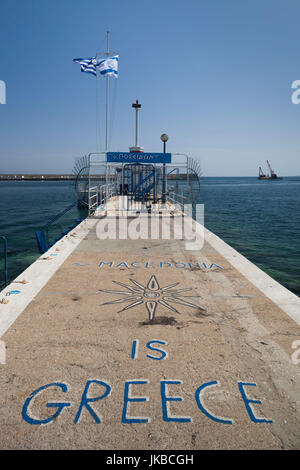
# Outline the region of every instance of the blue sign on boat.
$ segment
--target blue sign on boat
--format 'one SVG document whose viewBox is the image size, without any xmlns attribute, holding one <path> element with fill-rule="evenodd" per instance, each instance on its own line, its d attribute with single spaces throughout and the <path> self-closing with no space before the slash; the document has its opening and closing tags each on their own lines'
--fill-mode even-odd
<svg viewBox="0 0 300 470">
<path fill-rule="evenodd" d="M 107 162 L 114 163 L 171 163 L 171 153 L 148 153 L 126 152 L 107 152 Z"/>
</svg>

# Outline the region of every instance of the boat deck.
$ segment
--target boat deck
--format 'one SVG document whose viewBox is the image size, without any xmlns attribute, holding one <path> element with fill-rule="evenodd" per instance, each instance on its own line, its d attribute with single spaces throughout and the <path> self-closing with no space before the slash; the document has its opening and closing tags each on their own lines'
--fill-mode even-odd
<svg viewBox="0 0 300 470">
<path fill-rule="evenodd" d="M 98 240 L 99 224 L 103 219 L 100 213 L 83 222 L 36 261 L 0 294 L 0 334 L 5 346 L 5 364 L 0 364 L 0 449 L 298 449 L 300 445 L 300 377 L 295 342 L 300 340 L 300 299 L 273 280 L 212 233 L 205 229 L 205 241 L 202 250 L 187 250 L 184 239 L 172 239 Z M 159 219 L 161 229 L 172 220 L 164 212 Z M 124 219 L 120 212 L 117 223 L 130 224 L 135 218 Z"/>
</svg>

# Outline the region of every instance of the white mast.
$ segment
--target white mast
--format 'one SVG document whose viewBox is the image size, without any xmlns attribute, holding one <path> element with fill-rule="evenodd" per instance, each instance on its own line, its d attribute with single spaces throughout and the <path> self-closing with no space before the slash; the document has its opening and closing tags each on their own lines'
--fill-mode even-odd
<svg viewBox="0 0 300 470">
<path fill-rule="evenodd" d="M 108 193 L 107 189 L 109 180 L 108 169 L 107 159 L 108 145 L 108 129 L 109 109 L 109 77 L 110 76 L 106 75 L 106 134 L 105 143 L 106 163 L 106 187 L 105 196 L 106 202 L 107 204 L 108 197 Z M 107 58 L 109 55 L 109 31 L 107 31 L 107 50 L 105 54 Z"/>
<path fill-rule="evenodd" d="M 107 162 L 107 154 L 109 150 L 109 74 L 106 74 L 106 116 L 105 143 L 106 165 L 106 186 L 108 185 L 109 181 L 109 168 Z M 110 31 L 106 31 L 106 43 L 107 41 L 106 48 L 106 52 L 104 52 L 104 56 L 105 55 L 107 59 L 112 53 L 109 49 L 109 37 Z"/>
<path fill-rule="evenodd" d="M 108 129 L 109 109 L 109 77 L 110 76 L 106 75 L 106 138 L 105 151 L 107 155 L 108 149 Z M 109 49 L 109 31 L 107 31 L 107 50 L 105 54 L 107 58 L 110 54 Z"/>
</svg>

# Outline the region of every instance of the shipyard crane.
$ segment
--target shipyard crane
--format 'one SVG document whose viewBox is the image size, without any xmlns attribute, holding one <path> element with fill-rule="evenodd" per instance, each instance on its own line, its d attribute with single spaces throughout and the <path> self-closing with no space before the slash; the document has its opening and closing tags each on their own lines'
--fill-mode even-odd
<svg viewBox="0 0 300 470">
<path fill-rule="evenodd" d="M 269 162 L 267 159 L 267 164 L 269 168 L 270 172 L 270 175 L 271 179 L 278 179 L 276 172 L 275 174 L 271 167 Z"/>
<path fill-rule="evenodd" d="M 266 176 L 263 171 L 261 167 L 259 167 L 259 178 L 266 178 Z"/>
<path fill-rule="evenodd" d="M 268 160 L 266 161 L 270 172 L 270 175 L 265 175 L 261 167 L 259 167 L 259 174 L 258 179 L 267 180 L 281 180 L 282 178 L 283 177 L 278 177 L 276 173 L 272 170 L 271 166 Z"/>
</svg>

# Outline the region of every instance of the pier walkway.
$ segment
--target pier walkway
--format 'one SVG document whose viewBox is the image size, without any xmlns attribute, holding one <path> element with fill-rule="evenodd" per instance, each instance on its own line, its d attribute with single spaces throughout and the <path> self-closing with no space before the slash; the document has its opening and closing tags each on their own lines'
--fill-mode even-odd
<svg viewBox="0 0 300 470">
<path fill-rule="evenodd" d="M 103 223 L 103 214 L 97 213 L 83 222 L 42 256 L 0 293 L 1 374 L 0 379 L 0 449 L 300 449 L 300 299 L 273 280 L 213 234 L 205 229 L 205 245 L 199 250 L 188 249 L 184 239 L 165 238 L 147 239 L 99 239 L 99 223 Z M 166 212 L 159 215 L 160 231 L 177 218 L 172 211 L 171 219 Z M 135 221 L 134 217 L 124 218 L 120 211 L 116 223 L 125 227 Z M 113 212 L 108 212 L 108 220 L 113 220 Z"/>
</svg>

